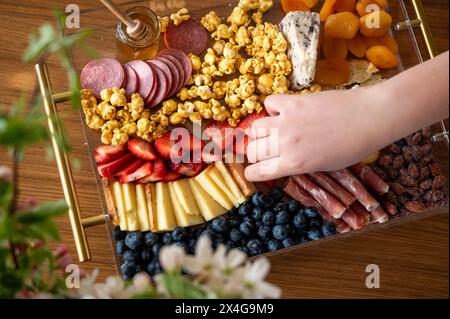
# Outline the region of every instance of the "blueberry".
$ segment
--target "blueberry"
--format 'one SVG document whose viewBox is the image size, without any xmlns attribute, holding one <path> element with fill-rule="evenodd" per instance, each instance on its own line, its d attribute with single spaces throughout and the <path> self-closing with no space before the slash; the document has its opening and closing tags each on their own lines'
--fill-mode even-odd
<svg viewBox="0 0 450 319">
<path fill-rule="evenodd" d="M 254 221 L 252 217 L 248 216 L 246 218 L 245 216 L 242 220 L 242 222 L 247 222 L 253 225 L 254 223 Z"/>
<path fill-rule="evenodd" d="M 152 262 L 148 264 L 147 263 L 146 269 L 147 273 L 151 276 L 153 276 L 155 273 L 155 264 L 156 263 Z"/>
<path fill-rule="evenodd" d="M 145 234 L 144 239 L 145 244 L 149 247 L 151 247 L 159 242 L 159 238 L 158 234 L 150 232 L 149 232 Z"/>
<path fill-rule="evenodd" d="M 258 236 L 263 240 L 268 240 L 270 235 L 272 231 L 270 227 L 267 225 L 262 225 L 258 230 Z"/>
<path fill-rule="evenodd" d="M 213 241 L 215 236 L 214 232 L 210 229 L 206 229 L 201 233 L 200 237 L 206 236 Z"/>
<path fill-rule="evenodd" d="M 124 261 L 138 261 L 139 259 L 139 253 L 136 251 L 132 250 L 128 250 L 124 253 L 123 257 Z"/>
<path fill-rule="evenodd" d="M 281 249 L 282 247 L 282 243 L 281 245 L 280 241 L 273 239 L 275 240 L 270 240 L 267 245 L 268 250 L 271 252 L 273 252 Z"/>
<path fill-rule="evenodd" d="M 262 199 L 263 207 L 267 209 L 272 207 L 274 203 L 274 199 L 271 197 L 265 196 L 264 195 Z"/>
<path fill-rule="evenodd" d="M 248 216 L 251 214 L 251 210 L 252 210 L 250 203 L 246 203 L 242 205 L 241 205 L 238 210 L 238 214 L 243 217 Z M 252 199 L 253 201 L 253 196 Z"/>
<path fill-rule="evenodd" d="M 158 244 L 154 244 L 152 247 L 152 252 L 154 257 L 157 258 L 158 258 L 160 249 L 162 247 Z"/>
<path fill-rule="evenodd" d="M 212 225 L 212 229 L 216 232 L 222 234 L 228 231 L 229 227 L 230 226 L 228 221 L 225 217 L 221 216 L 213 220 Z"/>
<path fill-rule="evenodd" d="M 282 189 L 278 187 L 274 187 L 273 189 L 272 187 L 271 194 L 272 198 L 274 198 L 274 200 L 278 201 L 282 199 L 284 195 Z"/>
<path fill-rule="evenodd" d="M 328 237 L 332 236 L 336 234 L 336 228 L 334 224 L 328 223 L 324 223 L 322 227 L 322 232 L 324 236 L 324 237 Z"/>
<path fill-rule="evenodd" d="M 204 230 L 206 230 L 206 227 L 200 227 L 196 229 L 195 233 L 194 237 L 195 235 L 195 238 L 200 238 L 202 233 L 203 233 Z"/>
<path fill-rule="evenodd" d="M 118 241 L 125 239 L 126 233 L 127 232 L 121 231 L 122 230 L 118 227 L 114 229 L 113 234 L 115 240 Z"/>
<path fill-rule="evenodd" d="M 234 242 L 238 242 L 243 239 L 241 238 L 243 237 L 241 232 L 237 229 L 236 228 L 232 228 L 229 233 L 229 239 Z"/>
<path fill-rule="evenodd" d="M 224 243 L 225 242 L 224 237 L 222 234 L 215 234 L 214 237 L 213 241 L 213 245 L 214 247 L 218 247 L 219 245 Z"/>
<path fill-rule="evenodd" d="M 244 235 L 247 236 L 251 236 L 252 232 L 253 232 L 254 228 L 253 224 L 250 223 L 246 221 L 244 221 L 239 227 L 240 232 Z"/>
<path fill-rule="evenodd" d="M 124 280 L 129 280 L 138 272 L 138 268 L 137 264 L 133 261 L 124 261 L 121 266 L 120 269 Z"/>
<path fill-rule="evenodd" d="M 188 252 L 188 247 L 186 243 L 182 242 L 175 242 L 174 245 L 179 247 L 183 249 L 186 252 Z"/>
<path fill-rule="evenodd" d="M 162 234 L 162 243 L 165 245 L 171 245 L 173 242 L 172 234 L 169 232 Z"/>
<path fill-rule="evenodd" d="M 127 248 L 127 247 L 124 240 L 121 240 L 116 243 L 116 249 L 118 256 L 124 256 L 122 255 L 126 252 Z"/>
<path fill-rule="evenodd" d="M 143 237 L 142 233 L 138 232 L 131 232 L 127 234 L 125 239 L 125 243 L 127 247 L 133 250 L 139 250 L 143 245 Z"/>
<path fill-rule="evenodd" d="M 262 208 L 258 207 L 254 207 L 252 211 L 252 215 L 253 219 L 258 220 L 262 218 L 263 212 L 264 212 Z"/>
<path fill-rule="evenodd" d="M 241 219 L 237 216 L 234 216 L 229 219 L 229 223 L 231 228 L 238 227 L 240 224 L 241 223 Z"/>
<path fill-rule="evenodd" d="M 261 220 L 259 220 L 255 222 L 256 229 L 257 228 L 258 228 L 262 226 L 263 224 Z"/>
<path fill-rule="evenodd" d="M 269 226 L 274 224 L 275 222 L 275 215 L 271 211 L 267 211 L 263 214 L 262 219 L 262 221 L 264 224 Z"/>
<path fill-rule="evenodd" d="M 291 212 L 293 213 L 297 213 L 301 208 L 300 204 L 296 201 L 294 200 L 290 200 L 288 203 L 288 207 Z"/>
<path fill-rule="evenodd" d="M 174 241 L 178 242 L 183 241 L 186 237 L 186 230 L 183 228 L 178 227 L 173 231 L 171 235 L 173 240 Z"/>
<path fill-rule="evenodd" d="M 256 239 L 253 239 L 248 242 L 246 246 L 248 249 L 250 253 L 250 255 L 255 256 L 263 253 L 263 245 L 261 241 Z"/>
<path fill-rule="evenodd" d="M 310 228 L 319 229 L 321 228 L 322 224 L 323 224 L 321 219 L 319 218 L 311 218 L 308 223 Z"/>
<path fill-rule="evenodd" d="M 151 250 L 149 249 L 142 251 L 141 254 L 141 260 L 144 262 L 148 262 L 152 260 L 153 255 Z"/>
<path fill-rule="evenodd" d="M 196 246 L 197 242 L 195 238 L 194 240 L 193 238 L 188 241 L 188 248 L 190 253 L 194 253 L 195 251 Z"/>
<path fill-rule="evenodd" d="M 306 234 L 305 234 L 301 236 L 300 241 L 301 244 L 308 243 L 310 240 Z"/>
<path fill-rule="evenodd" d="M 317 209 L 313 207 L 309 207 L 311 208 L 306 208 L 304 211 L 305 215 L 309 218 L 315 218 L 319 217 L 319 214 Z"/>
<path fill-rule="evenodd" d="M 277 225 L 273 228 L 272 233 L 274 238 L 280 240 L 284 240 L 288 235 L 288 227 L 285 225 Z"/>
<path fill-rule="evenodd" d="M 279 202 L 275 204 L 273 208 L 273 211 L 276 213 L 281 211 L 286 210 L 288 209 L 288 205 L 284 202 Z"/>
<path fill-rule="evenodd" d="M 311 240 L 318 240 L 322 238 L 323 237 L 322 232 L 316 229 L 313 229 L 307 232 L 307 237 Z"/>
<path fill-rule="evenodd" d="M 231 250 L 235 248 L 236 248 L 236 243 L 233 241 L 228 241 L 225 245 L 227 249 L 227 251 Z"/>
<path fill-rule="evenodd" d="M 293 224 L 298 230 L 302 230 L 306 228 L 308 220 L 307 219 L 303 213 L 298 213 L 294 216 L 293 220 Z"/>
<path fill-rule="evenodd" d="M 254 207 L 260 207 L 264 206 L 263 199 L 264 201 L 264 194 L 261 192 L 259 191 L 252 195 L 251 200 L 252 203 Z"/>
<path fill-rule="evenodd" d="M 283 211 L 278 212 L 276 215 L 276 221 L 275 221 L 277 225 L 279 225 L 286 224 L 290 222 L 290 215 L 288 211 L 283 210 Z"/>
<path fill-rule="evenodd" d="M 287 238 L 283 240 L 282 243 L 283 247 L 286 248 L 290 247 L 295 245 L 295 241 L 291 238 Z"/>
</svg>

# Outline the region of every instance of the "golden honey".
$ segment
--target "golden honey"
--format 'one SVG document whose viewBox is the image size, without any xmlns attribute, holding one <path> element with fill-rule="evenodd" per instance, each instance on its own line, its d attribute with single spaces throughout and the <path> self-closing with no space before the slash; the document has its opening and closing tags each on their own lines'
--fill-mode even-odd
<svg viewBox="0 0 450 319">
<path fill-rule="evenodd" d="M 152 58 L 158 53 L 161 32 L 160 23 L 156 14 L 151 10 L 145 7 L 139 6 L 127 10 L 127 14 L 133 19 L 138 19 L 147 25 L 148 33 L 141 39 L 137 40 L 130 36 L 126 31 L 127 27 L 121 22 L 118 23 L 116 35 L 116 58 L 123 63 L 135 60 L 147 60 Z"/>
</svg>

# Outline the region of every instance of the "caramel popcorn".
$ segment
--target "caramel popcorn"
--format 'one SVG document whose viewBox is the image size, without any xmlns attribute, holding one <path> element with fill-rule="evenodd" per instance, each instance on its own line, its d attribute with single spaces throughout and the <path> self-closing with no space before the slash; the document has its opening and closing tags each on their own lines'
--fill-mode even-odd
<svg viewBox="0 0 450 319">
<path fill-rule="evenodd" d="M 217 30 L 218 26 L 221 24 L 222 20 L 214 11 L 212 11 L 209 13 L 201 19 L 201 23 L 209 32 L 213 32 Z"/>
<path fill-rule="evenodd" d="M 170 15 L 170 20 L 172 20 L 176 26 L 180 25 L 183 21 L 186 21 L 190 19 L 189 10 L 186 8 L 182 8 L 177 12 L 173 14 Z"/>
<path fill-rule="evenodd" d="M 159 21 L 160 23 L 161 33 L 165 33 L 170 22 L 170 17 L 167 16 L 163 17 L 158 16 Z"/>
<path fill-rule="evenodd" d="M 250 22 L 249 16 L 245 10 L 238 6 L 234 8 L 230 16 L 228 17 L 227 22 L 233 25 L 239 26 L 246 25 Z"/>
<path fill-rule="evenodd" d="M 190 62 L 191 60 L 192 67 L 194 72 L 198 72 L 201 68 L 201 63 L 202 65 L 201 59 L 197 56 L 191 53 L 189 55 Z"/>
</svg>

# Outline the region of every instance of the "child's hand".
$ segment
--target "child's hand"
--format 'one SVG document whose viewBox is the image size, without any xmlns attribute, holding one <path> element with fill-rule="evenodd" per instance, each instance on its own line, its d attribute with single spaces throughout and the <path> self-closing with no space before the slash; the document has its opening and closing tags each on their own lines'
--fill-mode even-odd
<svg viewBox="0 0 450 319">
<path fill-rule="evenodd" d="M 340 169 L 356 163 L 366 158 L 381 146 L 377 140 L 380 134 L 390 134 L 378 126 L 374 126 L 375 115 L 370 113 L 371 106 L 377 103 L 378 97 L 369 95 L 373 91 L 369 89 L 358 89 L 347 91 L 330 91 L 307 95 L 279 95 L 271 96 L 266 99 L 265 106 L 271 117 L 257 120 L 248 133 L 253 140 L 248 146 L 247 152 L 249 161 L 256 164 L 249 166 L 246 171 L 246 178 L 252 181 L 261 181 L 299 174 Z M 267 150 L 272 146 L 272 154 Z"/>
</svg>

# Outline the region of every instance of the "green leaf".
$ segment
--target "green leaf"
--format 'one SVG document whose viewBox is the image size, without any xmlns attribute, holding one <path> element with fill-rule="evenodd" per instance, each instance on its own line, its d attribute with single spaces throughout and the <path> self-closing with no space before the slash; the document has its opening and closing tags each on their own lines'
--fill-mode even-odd
<svg viewBox="0 0 450 319">
<path fill-rule="evenodd" d="M 78 44 L 78 46 L 89 58 L 94 59 L 98 57 L 98 55 L 97 51 L 94 47 L 87 43 L 82 42 Z"/>
<path fill-rule="evenodd" d="M 207 297 L 206 293 L 195 285 L 192 281 L 185 277 L 179 274 L 162 274 L 162 283 L 165 288 L 171 297 L 178 299 L 204 299 Z"/>
<path fill-rule="evenodd" d="M 48 139 L 48 132 L 43 122 L 39 119 L 28 116 L 24 117 L 19 116 L 9 117 L 0 116 L 0 145 L 5 145 L 11 147 L 22 148 L 42 141 Z"/>
<path fill-rule="evenodd" d="M 29 212 L 25 212 L 17 215 L 16 220 L 21 224 L 30 225 L 28 224 L 39 223 L 44 222 L 54 217 L 60 216 L 66 213 L 68 209 L 67 203 L 63 200 L 59 200 L 61 201 L 43 203 L 35 207 Z"/>
<path fill-rule="evenodd" d="M 14 234 L 15 230 L 15 220 L 8 215 L 6 214 L 1 214 L 0 217 L 0 241 L 3 240 L 7 240 L 11 238 Z"/>
<path fill-rule="evenodd" d="M 40 27 L 38 32 L 38 36 L 32 35 L 29 40 L 29 46 L 25 51 L 23 57 L 23 61 L 28 63 L 29 62 L 42 58 L 42 56 L 48 53 L 50 45 L 56 40 L 57 34 L 53 26 L 49 23 L 45 23 Z"/>
</svg>

